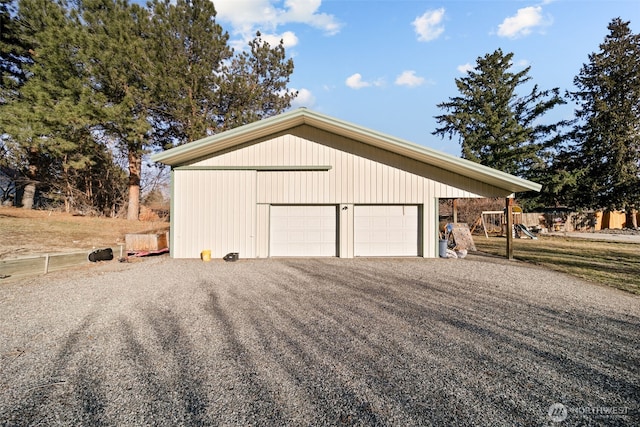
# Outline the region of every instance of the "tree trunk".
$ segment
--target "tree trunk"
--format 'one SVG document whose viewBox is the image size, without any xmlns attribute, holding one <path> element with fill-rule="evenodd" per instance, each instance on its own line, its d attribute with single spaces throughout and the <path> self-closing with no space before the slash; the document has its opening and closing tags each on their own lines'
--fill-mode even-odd
<svg viewBox="0 0 640 427">
<path fill-rule="evenodd" d="M 28 181 L 24 188 L 22 196 L 22 201 L 21 201 L 23 209 L 33 209 L 36 189 L 36 183 L 33 181 Z"/>
<path fill-rule="evenodd" d="M 638 213 L 637 209 L 633 208 L 627 211 L 626 226 L 628 228 L 638 229 Z"/>
<path fill-rule="evenodd" d="M 22 209 L 33 209 L 36 190 L 36 178 L 38 174 L 38 157 L 39 153 L 37 147 L 31 146 L 28 150 L 28 154 L 29 164 L 27 172 L 28 180 L 24 188 L 22 198 Z"/>
<path fill-rule="evenodd" d="M 128 157 L 129 163 L 129 197 L 127 215 L 127 220 L 138 220 L 140 205 L 140 193 L 141 171 L 142 160 L 141 156 L 130 150 Z"/>
</svg>

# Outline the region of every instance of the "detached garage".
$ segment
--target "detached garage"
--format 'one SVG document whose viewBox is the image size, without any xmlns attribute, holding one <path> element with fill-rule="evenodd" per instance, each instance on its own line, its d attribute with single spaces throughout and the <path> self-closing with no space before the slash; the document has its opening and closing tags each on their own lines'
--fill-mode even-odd
<svg viewBox="0 0 640 427">
<path fill-rule="evenodd" d="M 172 166 L 171 222 L 170 251 L 175 258 L 198 258 L 202 250 L 209 249 L 217 259 L 230 252 L 238 252 L 242 258 L 290 257 L 295 256 L 322 257 L 393 256 L 436 257 L 438 236 L 438 198 L 507 197 L 516 192 L 539 191 L 540 185 L 490 168 L 305 109 L 298 109 L 156 154 L 151 159 Z"/>
</svg>

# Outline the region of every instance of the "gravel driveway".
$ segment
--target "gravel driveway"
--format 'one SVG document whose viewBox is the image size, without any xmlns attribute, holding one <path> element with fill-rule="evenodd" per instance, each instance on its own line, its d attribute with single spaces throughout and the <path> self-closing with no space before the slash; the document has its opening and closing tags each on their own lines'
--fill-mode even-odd
<svg viewBox="0 0 640 427">
<path fill-rule="evenodd" d="M 125 264 L 111 263 L 0 285 L 0 425 L 397 425 L 498 425 L 638 425 L 640 421 L 640 297 L 520 263 L 475 255 L 462 260 L 378 259 L 284 259 L 223 261 L 174 260 L 164 256 Z"/>
</svg>

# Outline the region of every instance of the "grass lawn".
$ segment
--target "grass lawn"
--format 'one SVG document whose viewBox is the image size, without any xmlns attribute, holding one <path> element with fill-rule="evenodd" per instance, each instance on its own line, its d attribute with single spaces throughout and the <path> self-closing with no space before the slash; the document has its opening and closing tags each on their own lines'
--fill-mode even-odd
<svg viewBox="0 0 640 427">
<path fill-rule="evenodd" d="M 573 275 L 589 281 L 606 285 L 634 293 L 640 295 L 640 244 L 634 243 L 626 243 L 548 236 L 540 236 L 538 240 L 522 239 L 514 239 L 514 258 L 544 266 L 551 269 Z M 474 236 L 474 242 L 478 250 L 487 253 L 504 256 L 506 251 L 506 238 L 495 237 Z"/>
</svg>

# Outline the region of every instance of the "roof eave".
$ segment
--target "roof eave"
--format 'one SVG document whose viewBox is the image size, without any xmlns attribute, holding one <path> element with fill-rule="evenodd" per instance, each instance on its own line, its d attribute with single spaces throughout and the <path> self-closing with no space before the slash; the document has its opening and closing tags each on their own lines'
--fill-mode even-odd
<svg viewBox="0 0 640 427">
<path fill-rule="evenodd" d="M 197 159 L 251 140 L 260 138 L 289 129 L 290 128 L 304 123 L 304 118 L 300 115 L 294 115 L 290 112 L 280 115 L 264 119 L 195 141 L 152 155 L 151 160 L 155 162 L 160 162 L 172 166 L 178 166 L 193 160 Z"/>
<path fill-rule="evenodd" d="M 457 157 L 384 134 L 339 120 L 326 117 L 310 111 L 305 119 L 305 123 L 314 126 L 357 140 L 365 142 L 370 145 L 376 146 L 403 156 L 416 159 L 428 164 L 445 169 L 463 176 L 485 182 L 498 188 L 502 188 L 510 192 L 540 191 L 542 186 L 537 183 L 461 158 Z"/>
<path fill-rule="evenodd" d="M 153 155 L 150 160 L 173 166 L 180 166 L 192 161 L 255 139 L 261 138 L 305 124 L 377 147 L 473 179 L 483 182 L 511 193 L 541 190 L 541 185 L 473 162 L 403 140 L 309 110 L 301 108 L 249 124 Z"/>
</svg>

